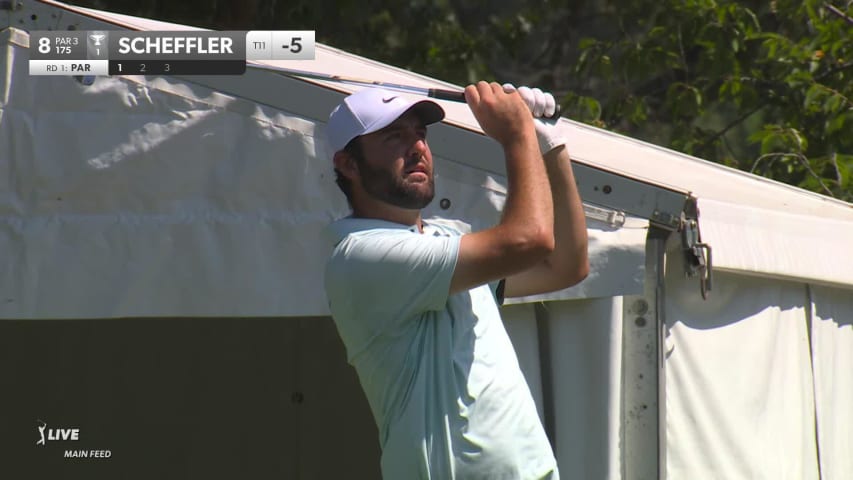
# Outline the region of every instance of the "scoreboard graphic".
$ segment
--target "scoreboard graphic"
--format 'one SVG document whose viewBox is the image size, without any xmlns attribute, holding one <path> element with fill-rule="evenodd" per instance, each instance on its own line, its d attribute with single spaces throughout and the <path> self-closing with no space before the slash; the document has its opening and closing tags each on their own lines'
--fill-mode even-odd
<svg viewBox="0 0 853 480">
<path fill-rule="evenodd" d="M 30 33 L 29 75 L 70 75 L 75 76 L 122 75 L 239 75 L 245 73 L 247 60 L 309 60 L 315 58 L 315 31 L 111 31 L 35 31 Z"/>
</svg>

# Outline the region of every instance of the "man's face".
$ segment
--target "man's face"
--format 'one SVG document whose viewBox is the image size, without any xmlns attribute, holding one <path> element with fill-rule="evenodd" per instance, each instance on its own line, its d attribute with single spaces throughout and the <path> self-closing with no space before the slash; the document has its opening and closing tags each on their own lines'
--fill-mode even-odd
<svg viewBox="0 0 853 480">
<path fill-rule="evenodd" d="M 376 132 L 365 135 L 360 139 L 364 159 L 358 163 L 362 186 L 369 195 L 384 202 L 403 208 L 420 210 L 430 203 L 434 196 L 433 164 L 430 150 L 426 142 L 426 128 L 418 115 L 410 111 L 403 115 L 390 125 Z"/>
</svg>

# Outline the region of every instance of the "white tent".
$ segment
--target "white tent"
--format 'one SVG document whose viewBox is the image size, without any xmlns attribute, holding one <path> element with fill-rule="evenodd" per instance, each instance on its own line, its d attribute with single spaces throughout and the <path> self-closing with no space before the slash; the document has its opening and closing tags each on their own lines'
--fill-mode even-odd
<svg viewBox="0 0 853 480">
<path fill-rule="evenodd" d="M 48 457 L 30 447 L 36 418 L 49 417 L 92 431 L 87 447 L 111 446 L 122 477 L 165 476 L 327 478 L 377 476 L 378 461 L 375 426 L 329 316 L 320 276 L 328 250 L 319 231 L 348 210 L 331 174 L 330 154 L 321 140 L 329 110 L 356 87 L 290 78 L 262 68 L 227 77 L 29 77 L 29 35 L 32 30 L 168 30 L 192 28 L 44 1 L 24 0 L 0 6 L 0 316 L 2 345 L 15 365 L 3 415 L 22 411 L 22 421 L 6 423 L 23 431 L 17 466 Z M 840 479 L 853 477 L 853 213 L 851 205 L 563 119 L 581 193 L 587 206 L 592 274 L 577 287 L 545 296 L 510 300 L 502 313 L 556 452 L 563 478 Z M 425 214 L 459 218 L 480 229 L 497 221 L 505 189 L 501 151 L 480 130 L 465 105 L 445 102 L 447 120 L 429 131 L 436 160 L 437 200 Z M 426 86 L 448 87 L 438 81 L 319 45 L 316 60 L 281 64 L 291 68 Z M 30 352 L 47 342 L 46 363 L 30 364 Z M 66 471 L 73 466 L 55 459 L 34 467 Z M 707 301 L 700 293 L 712 281 Z"/>
</svg>

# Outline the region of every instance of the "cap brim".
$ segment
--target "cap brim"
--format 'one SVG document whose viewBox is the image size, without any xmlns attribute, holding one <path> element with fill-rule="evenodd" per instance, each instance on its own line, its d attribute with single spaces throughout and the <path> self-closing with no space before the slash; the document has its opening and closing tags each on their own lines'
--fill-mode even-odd
<svg viewBox="0 0 853 480">
<path fill-rule="evenodd" d="M 426 126 L 440 121 L 445 117 L 445 113 L 442 107 L 435 102 L 428 100 L 420 100 L 402 105 L 398 108 L 385 114 L 382 119 L 367 127 L 362 135 L 364 135 L 376 132 L 388 126 L 409 111 L 414 111 L 424 123 Z"/>
<path fill-rule="evenodd" d="M 415 111 L 426 125 L 436 123 L 442 120 L 445 116 L 445 112 L 441 106 L 430 100 L 422 100 L 413 104 L 407 111 L 410 110 Z"/>
</svg>

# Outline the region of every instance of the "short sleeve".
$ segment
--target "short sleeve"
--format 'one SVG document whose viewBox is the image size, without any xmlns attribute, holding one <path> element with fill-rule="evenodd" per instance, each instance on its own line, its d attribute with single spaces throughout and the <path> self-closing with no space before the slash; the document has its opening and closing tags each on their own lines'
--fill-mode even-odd
<svg viewBox="0 0 853 480">
<path fill-rule="evenodd" d="M 443 309 L 446 304 L 459 250 L 460 237 L 424 235 L 404 230 L 389 231 L 374 231 L 347 236 L 336 248 L 326 269 L 326 285 L 333 316 L 347 316 L 384 322 L 395 319 L 402 320 L 420 312 Z"/>
</svg>

